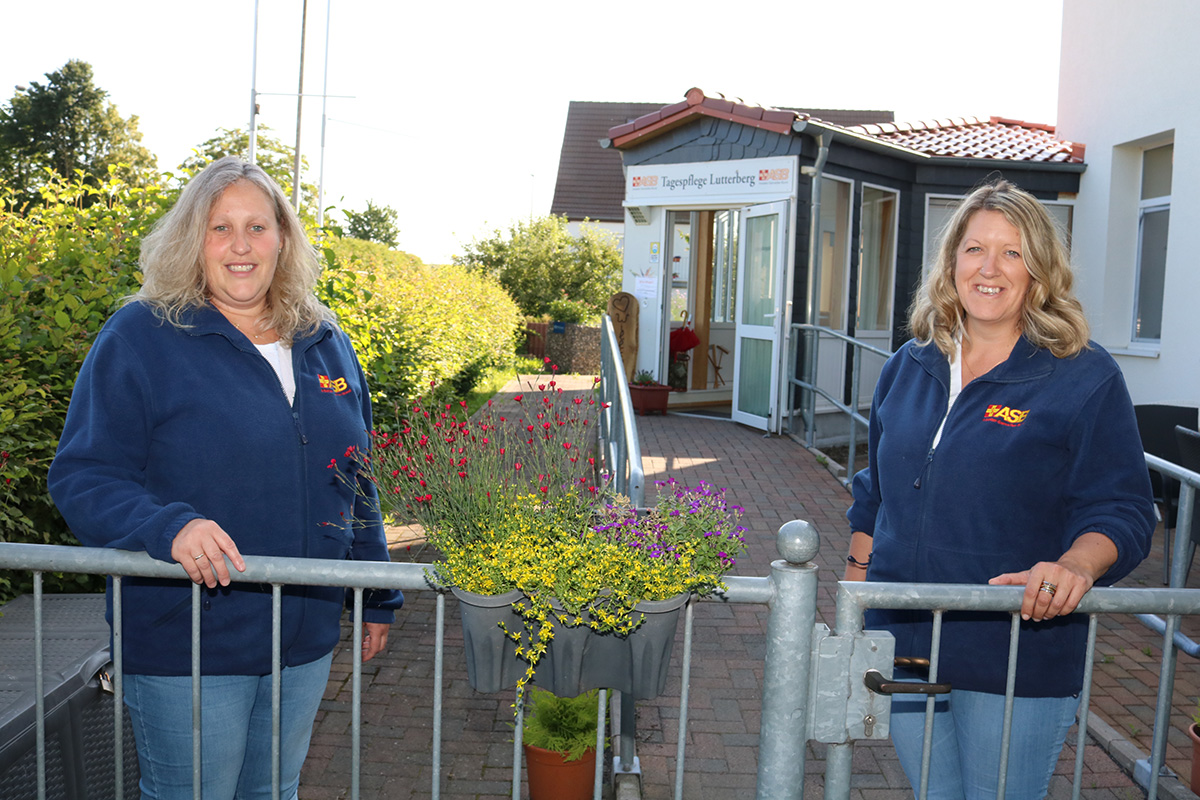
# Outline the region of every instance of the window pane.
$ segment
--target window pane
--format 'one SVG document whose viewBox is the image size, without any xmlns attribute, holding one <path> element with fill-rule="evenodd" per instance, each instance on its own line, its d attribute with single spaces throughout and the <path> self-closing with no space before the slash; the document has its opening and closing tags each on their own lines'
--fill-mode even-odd
<svg viewBox="0 0 1200 800">
<path fill-rule="evenodd" d="M 769 214 L 749 219 L 746 226 L 746 243 L 743 311 L 741 324 L 773 326 L 775 316 L 774 279 L 774 251 L 778 214 Z"/>
<path fill-rule="evenodd" d="M 1141 196 L 1142 200 L 1170 196 L 1172 187 L 1173 143 L 1144 151 Z"/>
<path fill-rule="evenodd" d="M 691 274 L 690 235 L 689 214 L 685 212 L 672 212 L 671 237 L 671 258 L 670 307 L 671 321 L 682 322 L 684 312 L 689 311 L 689 290 Z"/>
<path fill-rule="evenodd" d="M 897 194 L 871 187 L 863 187 L 856 331 L 875 331 L 888 330 L 890 326 L 891 293 L 895 246 L 895 220 L 897 201 Z"/>
<path fill-rule="evenodd" d="M 1141 340 L 1157 340 L 1161 338 L 1163 297 L 1164 291 L 1167 240 L 1169 217 L 1169 208 L 1157 208 L 1143 212 L 1140 227 L 1139 267 L 1137 291 L 1137 307 L 1135 311 L 1134 338 Z"/>
<path fill-rule="evenodd" d="M 851 188 L 849 184 L 823 177 L 820 217 L 820 285 L 818 289 L 818 313 L 817 324 L 839 330 L 846 327 L 846 303 L 847 267 L 849 248 L 849 214 Z"/>
<path fill-rule="evenodd" d="M 733 322 L 736 279 L 736 267 L 738 212 L 732 210 L 718 212 L 714 217 L 714 249 L 712 287 L 712 322 L 717 323 Z"/>
<path fill-rule="evenodd" d="M 772 370 L 771 358 L 772 342 L 768 340 L 745 338 L 741 340 L 741 347 L 738 359 L 738 411 L 762 417 L 770 416 L 770 385 Z"/>
<path fill-rule="evenodd" d="M 927 226 L 925 234 L 925 260 L 923 266 L 922 275 L 928 274 L 937 259 L 938 249 L 943 231 L 953 215 L 954 211 L 962 201 L 961 198 L 929 198 L 927 212 Z"/>
</svg>

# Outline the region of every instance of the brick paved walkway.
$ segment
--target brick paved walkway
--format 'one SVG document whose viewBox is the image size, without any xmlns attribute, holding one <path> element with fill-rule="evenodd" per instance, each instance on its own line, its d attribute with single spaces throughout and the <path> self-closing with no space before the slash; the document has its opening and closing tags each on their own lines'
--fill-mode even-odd
<svg viewBox="0 0 1200 800">
<path fill-rule="evenodd" d="M 849 540 L 844 519 L 850 495 L 810 452 L 789 438 L 769 437 L 731 422 L 673 415 L 638 418 L 647 481 L 669 476 L 693 484 L 701 479 L 729 489 L 730 500 L 746 508 L 748 550 L 733 574 L 766 575 L 775 557 L 775 534 L 784 521 L 808 519 L 821 534 L 819 620 L 832 625 L 834 591 Z M 767 608 L 706 602 L 696 607 L 684 796 L 690 800 L 754 796 Z M 411 593 L 391 633 L 389 652 L 363 667 L 363 798 L 430 798 L 435 600 L 432 592 Z M 1092 742 L 1086 747 L 1083 797 L 1092 800 L 1141 798 L 1145 794 L 1126 774 L 1132 761 L 1149 753 L 1161 637 L 1130 618 L 1103 620 L 1090 729 L 1107 747 Z M 511 796 L 511 694 L 479 695 L 467 686 L 456 603 L 446 602 L 445 681 L 441 797 L 497 800 Z M 348 797 L 350 762 L 350 662 L 344 647 L 338 654 L 302 778 L 300 798 L 311 799 Z M 681 629 L 670 683 L 663 698 L 638 704 L 638 744 L 645 800 L 672 798 L 677 739 Z M 866 742 L 855 745 L 853 795 L 856 800 L 898 800 L 911 795 L 889 742 Z M 1167 763 L 1186 780 L 1190 770 L 1190 743 L 1181 729 L 1200 690 L 1200 677 L 1191 658 L 1180 659 Z M 806 798 L 822 797 L 824 747 L 809 744 Z M 1066 747 L 1050 790 L 1053 798 L 1069 798 L 1075 751 Z M 1161 544 L 1125 585 L 1160 586 Z M 1194 796 L 1176 779 L 1161 780 L 1159 796 L 1191 800 Z M 1185 624 L 1185 633 L 1200 638 L 1200 620 Z M 519 391 L 512 384 L 496 398 L 501 403 Z M 400 531 L 394 557 L 403 558 L 406 552 Z M 590 386 L 590 379 L 566 380 L 563 385 Z"/>
</svg>

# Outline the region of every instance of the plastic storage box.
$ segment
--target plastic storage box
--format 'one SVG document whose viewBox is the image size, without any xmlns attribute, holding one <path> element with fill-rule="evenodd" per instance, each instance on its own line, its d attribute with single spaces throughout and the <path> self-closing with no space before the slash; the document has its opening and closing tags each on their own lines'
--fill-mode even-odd
<svg viewBox="0 0 1200 800">
<path fill-rule="evenodd" d="M 100 673 L 110 669 L 109 629 L 104 617 L 105 601 L 104 595 L 44 595 L 42 612 L 45 704 L 46 796 L 49 800 L 109 800 L 115 797 L 113 695 L 101 687 Z M 28 800 L 37 796 L 36 720 L 34 662 L 34 604 L 32 595 L 24 595 L 0 607 L 0 800 Z M 124 793 L 127 798 L 139 798 L 136 750 L 128 715 L 124 714 Z"/>
</svg>

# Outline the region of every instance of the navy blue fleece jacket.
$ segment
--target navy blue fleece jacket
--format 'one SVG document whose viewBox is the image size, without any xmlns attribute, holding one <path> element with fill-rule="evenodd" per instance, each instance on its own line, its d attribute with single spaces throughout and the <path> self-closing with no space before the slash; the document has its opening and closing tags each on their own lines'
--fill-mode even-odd
<svg viewBox="0 0 1200 800">
<path fill-rule="evenodd" d="M 876 388 L 869 428 L 869 466 L 853 480 L 854 502 L 847 515 L 853 529 L 874 536 L 868 580 L 982 584 L 995 575 L 1027 569 L 1040 561 L 1055 561 L 1084 533 L 1096 531 L 1112 539 L 1120 555 L 1097 585 L 1108 585 L 1127 575 L 1147 554 L 1155 524 L 1148 474 L 1131 403 L 1120 369 L 1098 345 L 1063 360 L 1021 338 L 1006 361 L 964 387 L 949 415 L 937 448 L 931 444 L 948 406 L 950 364 L 935 346 L 906 343 L 885 365 Z M 1021 624 L 1016 686 L 1017 696 L 1062 697 L 1078 693 L 1082 684 L 1087 618 L 1079 615 Z M 960 689 L 1004 693 L 1009 630 L 1009 615 L 954 613 L 944 619 L 939 677 Z M 929 656 L 931 632 L 929 613 L 874 609 L 868 613 L 867 626 L 893 631 L 898 656 Z"/>
<path fill-rule="evenodd" d="M 315 334 L 295 340 L 292 355 L 297 394 L 291 407 L 269 362 L 211 305 L 187 313 L 185 329 L 163 322 L 145 305 L 135 301 L 116 312 L 99 334 L 79 374 L 49 481 L 51 495 L 75 534 L 84 545 L 148 552 L 152 557 L 169 562 L 172 539 L 191 519 L 208 518 L 223 526 L 243 555 L 388 561 L 388 553 L 377 508 L 327 467 L 351 446 L 367 449 L 372 416 L 366 383 L 347 336 L 326 322 Z M 190 581 L 126 579 L 123 585 L 125 670 L 134 674 L 179 675 L 190 674 Z M 236 582 L 227 588 L 202 589 L 202 673 L 268 675 L 271 670 L 271 587 Z M 306 664 L 330 652 L 338 640 L 345 593 L 341 587 L 284 587 L 282 617 L 282 665 Z M 365 620 L 390 623 L 403 598 L 398 591 L 369 592 Z"/>
</svg>

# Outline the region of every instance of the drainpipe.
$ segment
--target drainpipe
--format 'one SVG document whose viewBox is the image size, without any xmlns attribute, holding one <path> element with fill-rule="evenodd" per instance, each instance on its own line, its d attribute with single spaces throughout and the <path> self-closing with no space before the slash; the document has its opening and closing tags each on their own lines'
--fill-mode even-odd
<svg viewBox="0 0 1200 800">
<path fill-rule="evenodd" d="M 814 135 L 818 150 L 814 165 L 801 167 L 801 173 L 811 177 L 810 196 L 810 232 L 808 254 L 808 266 L 806 322 L 814 325 L 818 318 L 819 303 L 818 294 L 820 265 L 819 260 L 819 244 L 822 176 L 829 152 L 829 146 L 833 137 L 831 131 L 823 130 Z M 815 392 L 809 390 L 805 410 L 808 423 L 806 427 L 806 444 L 810 447 L 814 446 L 815 432 Z M 809 340 L 810 346 L 805 348 L 804 367 L 804 381 L 811 384 L 816 382 L 813 368 L 814 350 L 819 345 L 819 336 Z M 802 132 L 807 126 L 805 121 L 799 120 L 792 126 L 797 133 Z"/>
</svg>

